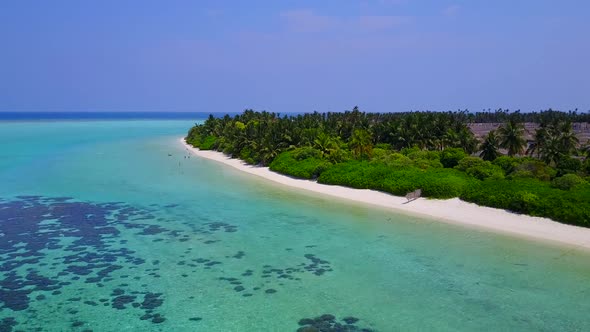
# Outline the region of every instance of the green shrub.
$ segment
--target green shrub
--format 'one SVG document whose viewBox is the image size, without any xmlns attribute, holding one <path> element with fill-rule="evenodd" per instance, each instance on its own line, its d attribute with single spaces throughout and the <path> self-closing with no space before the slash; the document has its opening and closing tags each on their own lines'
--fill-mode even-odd
<svg viewBox="0 0 590 332">
<path fill-rule="evenodd" d="M 455 168 L 459 170 L 463 171 L 472 176 L 480 180 L 483 180 L 489 178 L 500 179 L 504 178 L 504 174 L 503 170 L 499 166 L 495 165 L 490 162 L 477 157 L 466 157 L 461 160 Z"/>
<path fill-rule="evenodd" d="M 239 159 L 240 159 L 249 164 L 255 164 L 257 163 L 253 152 L 249 147 L 244 147 L 240 152 Z"/>
<path fill-rule="evenodd" d="M 376 169 L 371 165 L 375 163 L 370 163 L 366 161 L 347 161 L 349 162 L 340 163 L 333 166 L 322 173 L 318 179 L 319 183 L 343 185 L 355 188 L 366 189 L 371 187 L 369 184 L 374 183 L 376 172 L 370 172 Z"/>
<path fill-rule="evenodd" d="M 198 126 L 194 126 L 190 128 L 185 139 L 189 144 L 193 145 L 192 141 L 193 142 L 199 142 L 200 144 L 200 133 L 199 128 Z"/>
<path fill-rule="evenodd" d="M 199 134 L 197 130 L 192 130 L 197 127 L 193 127 L 186 138 L 187 143 L 202 150 L 211 150 L 217 148 L 219 140 L 216 136 L 210 136 L 204 137 Z"/>
<path fill-rule="evenodd" d="M 315 158 L 319 159 L 323 156 L 322 155 L 321 151 L 318 150 L 311 147 L 302 147 L 304 148 L 299 148 L 292 150 L 292 155 L 294 159 L 299 161 L 304 160 L 310 158 Z"/>
<path fill-rule="evenodd" d="M 520 164 L 520 162 L 519 158 L 507 156 L 501 156 L 497 158 L 492 162 L 492 163 L 502 168 L 506 174 L 508 174 L 514 171 L 515 167 Z"/>
<path fill-rule="evenodd" d="M 443 166 L 440 160 L 440 152 L 436 151 L 420 150 L 411 150 L 406 156 L 413 161 L 413 165 L 421 169 L 434 168 L 442 168 Z"/>
<path fill-rule="evenodd" d="M 379 190 L 402 196 L 411 191 L 421 188 L 423 197 L 446 198 L 458 197 L 463 190 L 474 180 L 462 172 L 453 169 L 435 168 L 423 170 L 413 166 L 396 167 L 380 162 L 353 161 L 335 165 L 321 174 L 318 179 L 320 183 L 341 185 L 358 188 Z"/>
<path fill-rule="evenodd" d="M 454 168 L 465 172 L 468 169 L 474 167 L 480 166 L 484 166 L 491 163 L 480 158 L 476 157 L 469 157 L 462 158 L 459 162 Z"/>
<path fill-rule="evenodd" d="M 421 169 L 434 168 L 443 168 L 443 166 L 439 160 L 435 159 L 436 160 L 426 159 L 417 159 L 413 161 L 414 166 L 415 166 Z"/>
<path fill-rule="evenodd" d="M 534 179 L 520 179 L 494 180 L 490 179 L 474 183 L 463 192 L 461 199 L 481 205 L 504 209 L 515 212 L 550 218 L 554 220 L 566 223 L 590 227 L 590 185 L 583 184 L 573 187 L 570 191 L 565 191 L 552 187 L 550 183 Z"/>
<path fill-rule="evenodd" d="M 571 157 L 572 156 L 563 156 L 558 162 L 556 166 L 558 176 L 565 175 L 563 174 L 575 173 L 582 169 L 582 163 L 579 159 Z"/>
<path fill-rule="evenodd" d="M 376 144 L 374 148 L 385 150 L 392 150 L 392 146 L 390 144 L 384 143 L 380 143 Z"/>
<path fill-rule="evenodd" d="M 217 141 L 218 141 L 217 137 L 213 136 L 208 136 L 204 138 L 198 146 L 200 150 L 211 150 L 216 148 Z"/>
<path fill-rule="evenodd" d="M 200 136 L 191 136 L 186 138 L 186 142 L 190 145 L 194 147 L 198 147 L 200 144 L 201 139 Z"/>
<path fill-rule="evenodd" d="M 522 158 L 519 163 L 515 165 L 511 174 L 510 175 L 511 178 L 526 177 L 533 177 L 543 181 L 548 181 L 557 174 L 555 170 L 539 160 L 528 158 Z"/>
<path fill-rule="evenodd" d="M 421 159 L 426 160 L 435 160 L 439 161 L 440 159 L 440 152 L 436 151 L 420 150 L 416 151 L 413 151 L 407 154 L 406 153 L 407 157 L 413 160 L 417 160 Z"/>
<path fill-rule="evenodd" d="M 465 158 L 467 155 L 462 149 L 456 148 L 448 148 L 444 150 L 443 150 L 440 157 L 440 161 L 445 168 L 452 168 L 456 166 L 458 166 L 457 165 L 461 159 Z"/>
<path fill-rule="evenodd" d="M 522 178 L 536 178 L 535 174 L 531 171 L 527 170 L 517 170 L 519 171 L 512 172 L 509 176 L 509 178 L 513 179 Z"/>
<path fill-rule="evenodd" d="M 451 169 L 429 169 L 425 173 L 418 182 L 423 194 L 425 197 L 442 198 L 448 198 L 459 197 L 466 188 L 469 187 L 474 180 L 462 173 Z"/>
<path fill-rule="evenodd" d="M 387 165 L 391 167 L 406 167 L 414 165 L 414 162 L 406 156 L 400 153 L 385 153 L 378 156 L 374 156 L 373 161 L 376 163 L 382 163 Z"/>
<path fill-rule="evenodd" d="M 495 165 L 484 165 L 472 167 L 468 169 L 466 173 L 480 180 L 484 180 L 489 178 L 498 180 L 504 178 L 504 174 L 501 168 Z"/>
<path fill-rule="evenodd" d="M 578 185 L 586 183 L 586 181 L 577 175 L 573 174 L 566 174 L 562 176 L 555 178 L 552 182 L 552 186 L 559 189 L 564 190 L 569 190 Z"/>
<path fill-rule="evenodd" d="M 441 160 L 431 160 L 430 163 L 430 167 L 433 168 L 442 168 L 444 167 L 440 161 Z"/>
<path fill-rule="evenodd" d="M 419 147 L 415 146 L 411 147 L 407 147 L 400 150 L 400 153 L 407 156 L 412 153 L 421 151 L 421 149 Z"/>
<path fill-rule="evenodd" d="M 299 178 L 310 179 L 316 178 L 333 164 L 322 159 L 310 156 L 316 154 L 307 148 L 302 149 L 297 149 L 290 151 L 286 151 L 278 155 L 269 166 L 270 169 L 276 172 Z M 302 158 L 302 156 L 307 156 L 307 158 Z"/>
<path fill-rule="evenodd" d="M 510 204 L 510 209 L 524 213 L 531 214 L 539 208 L 541 204 L 539 197 L 535 194 L 527 191 L 519 191 L 514 195 L 514 199 Z"/>
<path fill-rule="evenodd" d="M 379 148 L 375 147 L 374 149 L 373 147 L 372 158 L 374 160 L 385 159 L 389 157 L 392 153 L 392 151 L 390 150 Z"/>
</svg>

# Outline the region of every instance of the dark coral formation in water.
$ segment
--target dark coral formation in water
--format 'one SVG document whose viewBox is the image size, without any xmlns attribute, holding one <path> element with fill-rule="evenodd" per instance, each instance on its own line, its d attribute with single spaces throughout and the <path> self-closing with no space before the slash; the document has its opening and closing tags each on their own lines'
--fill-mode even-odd
<svg viewBox="0 0 590 332">
<path fill-rule="evenodd" d="M 222 222 L 212 222 L 210 223 L 206 223 L 205 226 L 207 226 L 209 230 L 209 231 L 213 232 L 222 230 L 226 232 L 236 232 L 237 230 L 237 226 Z"/>
<path fill-rule="evenodd" d="M 104 282 L 114 281 L 113 273 L 126 267 L 128 269 L 145 264 L 145 259 L 138 256 L 136 252 L 122 246 L 125 240 L 117 241 L 122 228 L 127 229 L 140 229 L 138 235 L 146 236 L 169 232 L 166 228 L 141 222 L 155 218 L 149 211 L 141 210 L 122 203 L 98 203 L 80 202 L 67 198 L 50 198 L 38 196 L 21 196 L 12 200 L 0 199 L 0 310 L 23 311 L 28 309 L 31 301 L 42 301 L 51 296 L 57 296 L 62 293 L 61 289 L 80 279 L 86 283 L 104 287 Z M 125 294 L 125 290 L 117 288 L 111 294 L 110 306 L 118 310 L 125 310 L 131 305 L 144 310 L 149 314 L 164 302 L 160 293 L 142 292 L 133 291 L 137 294 Z M 99 302 L 107 302 L 109 299 L 85 299 L 83 302 L 81 297 L 71 297 L 66 302 L 81 302 L 86 305 L 97 306 Z M 0 331 L 9 331 L 18 323 L 11 317 L 1 320 Z M 152 322 L 161 324 L 165 319 L 159 314 L 153 314 Z M 85 324 L 80 321 L 72 321 L 71 327 L 80 327 Z M 144 294 L 142 302 L 135 302 L 139 294 Z M 76 314 L 79 310 L 69 309 L 69 314 Z M 123 275 L 118 278 L 127 279 L 130 275 Z M 53 261 L 50 268 L 47 261 Z"/>
<path fill-rule="evenodd" d="M 237 226 L 225 222 L 202 219 L 181 223 L 189 229 L 169 229 L 169 213 L 165 219 L 156 215 L 163 209 L 174 209 L 176 205 L 159 206 L 154 204 L 148 208 L 140 208 L 124 203 L 99 203 L 80 201 L 68 198 L 50 198 L 38 196 L 22 196 L 12 199 L 0 199 L 0 312 L 7 313 L 25 312 L 34 322 L 37 312 L 30 306 L 34 302 L 50 303 L 68 315 L 65 324 L 69 329 L 89 331 L 87 322 L 81 320 L 78 312 L 98 306 L 111 309 L 114 315 L 129 310 L 138 320 L 166 326 L 167 319 L 161 309 L 166 300 L 164 294 L 150 289 L 153 280 L 170 276 L 170 265 L 174 264 L 173 275 L 178 278 L 187 278 L 197 274 L 227 284 L 227 290 L 243 298 L 258 296 L 273 298 L 280 292 L 285 282 L 298 282 L 304 277 L 314 279 L 332 271 L 331 263 L 311 253 L 293 255 L 287 266 L 276 267 L 268 264 L 258 267 L 248 266 L 248 254 L 243 249 L 217 255 L 195 255 L 192 246 L 210 246 L 223 241 L 239 230 Z M 172 243 L 191 241 L 175 262 L 158 259 L 143 248 L 137 250 L 135 241 Z M 344 318 L 342 324 L 323 315 L 322 319 L 301 327 L 311 329 L 329 327 L 334 331 L 362 331 L 354 326 L 357 320 L 352 317 Z M 0 317 L 0 332 L 16 330 L 19 326 L 19 314 L 12 317 Z M 235 275 L 227 275 L 225 266 L 237 265 L 241 267 Z M 196 323 L 204 318 L 188 316 L 188 321 Z M 42 327 L 28 325 L 26 329 L 43 331 Z M 316 246 L 306 246 L 306 251 Z M 195 296 L 187 296 L 191 301 Z"/>
<path fill-rule="evenodd" d="M 359 322 L 359 319 L 351 316 L 345 317 L 339 322 L 333 314 L 324 314 L 314 318 L 304 318 L 298 321 L 299 327 L 296 332 L 374 332 L 375 330 L 368 328 L 355 325 L 355 323 Z"/>
<path fill-rule="evenodd" d="M 18 325 L 17 321 L 12 317 L 8 317 L 1 320 L 0 321 L 0 332 L 11 332 L 16 325 Z"/>
<path fill-rule="evenodd" d="M 84 279 L 86 283 L 99 283 L 111 279 L 111 274 L 127 265 L 140 265 L 145 263 L 144 259 L 136 256 L 134 250 L 112 245 L 120 232 L 114 224 L 128 228 L 140 228 L 145 235 L 151 233 L 152 226 L 135 221 L 153 218 L 149 213 L 120 203 L 95 204 L 86 202 L 77 202 L 67 198 L 48 198 L 36 196 L 21 196 L 14 200 L 0 202 L 0 232 L 2 236 L 0 243 L 0 256 L 2 260 L 0 267 L 3 277 L 0 283 L 0 299 L 2 306 L 17 311 L 28 309 L 31 294 L 42 295 L 37 293 L 44 291 L 56 295 L 59 289 L 70 284 L 66 277 L 72 280 Z M 42 273 L 35 268 L 47 264 L 39 262 L 47 255 L 47 250 L 61 250 L 62 256 L 53 258 L 55 266 Z M 65 267 L 60 271 L 56 271 L 56 266 Z M 21 272 L 23 266 L 27 266 L 26 273 Z"/>
</svg>

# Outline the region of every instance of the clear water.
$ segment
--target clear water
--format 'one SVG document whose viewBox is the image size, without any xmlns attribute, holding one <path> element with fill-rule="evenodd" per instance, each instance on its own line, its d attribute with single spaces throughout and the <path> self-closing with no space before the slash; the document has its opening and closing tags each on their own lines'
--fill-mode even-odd
<svg viewBox="0 0 590 332">
<path fill-rule="evenodd" d="M 486 329 L 502 331 L 590 331 L 590 254 L 407 216 L 286 189 L 207 160 L 190 157 L 178 141 L 194 121 L 0 122 L 0 331 L 297 331 L 300 319 L 332 314 L 313 322 L 345 331 L 480 331 Z M 359 319 L 346 325 L 345 316 Z"/>
</svg>

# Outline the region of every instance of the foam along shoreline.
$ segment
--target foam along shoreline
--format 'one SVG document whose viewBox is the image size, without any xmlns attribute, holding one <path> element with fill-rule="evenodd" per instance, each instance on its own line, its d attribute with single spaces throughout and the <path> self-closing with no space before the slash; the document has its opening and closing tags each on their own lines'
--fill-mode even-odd
<svg viewBox="0 0 590 332">
<path fill-rule="evenodd" d="M 463 201 L 457 198 L 447 200 L 419 198 L 407 204 L 406 198 L 395 196 L 385 193 L 367 189 L 357 189 L 340 186 L 320 184 L 310 180 L 296 179 L 272 171 L 267 167 L 262 167 L 249 165 L 238 159 L 232 159 L 220 152 L 200 150 L 189 145 L 181 137 L 180 142 L 190 151 L 197 156 L 222 163 L 247 173 L 284 185 L 317 193 L 377 206 L 384 208 L 430 218 L 445 222 L 463 225 L 490 231 L 556 243 L 585 250 L 590 250 L 590 229 L 556 222 L 550 219 L 517 214 L 504 210 L 481 206 Z"/>
</svg>

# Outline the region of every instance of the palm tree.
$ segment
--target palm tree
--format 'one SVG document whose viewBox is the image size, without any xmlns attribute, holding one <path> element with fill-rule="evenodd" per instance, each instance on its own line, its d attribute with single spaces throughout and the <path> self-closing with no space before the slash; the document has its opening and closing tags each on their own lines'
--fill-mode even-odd
<svg viewBox="0 0 590 332">
<path fill-rule="evenodd" d="M 536 129 L 534 137 L 534 142 L 530 144 L 527 149 L 526 154 L 532 157 L 535 156 L 540 159 L 540 153 L 543 148 L 546 144 L 550 136 L 548 129 L 543 123 L 540 128 Z"/>
<path fill-rule="evenodd" d="M 460 143 L 459 135 L 452 129 L 448 129 L 445 134 L 444 134 L 442 139 L 444 146 L 442 150 L 447 147 L 455 147 L 459 145 Z"/>
<path fill-rule="evenodd" d="M 355 129 L 353 133 L 349 142 L 349 146 L 352 150 L 353 154 L 357 160 L 363 157 L 370 157 L 372 153 L 372 139 L 371 134 L 367 131 L 363 129 Z"/>
<path fill-rule="evenodd" d="M 484 140 L 480 146 L 481 151 L 480 156 L 483 159 L 487 161 L 492 161 L 496 159 L 500 155 L 499 150 L 499 139 L 497 135 L 495 130 L 491 130 L 485 137 Z"/>
<path fill-rule="evenodd" d="M 507 149 L 508 155 L 513 156 L 518 154 L 522 154 L 526 145 L 526 142 L 524 138 L 524 128 L 523 124 L 518 122 L 514 119 L 509 119 L 504 125 L 498 128 L 498 132 L 500 139 L 500 147 Z"/>
<path fill-rule="evenodd" d="M 562 157 L 576 152 L 579 141 L 572 129 L 571 122 L 555 120 L 548 123 L 542 124 L 540 128 L 536 130 L 535 137 L 535 142 L 528 148 L 527 153 L 531 156 L 535 155 L 542 160 L 549 164 L 555 165 Z"/>
<path fill-rule="evenodd" d="M 477 151 L 478 143 L 478 141 L 473 134 L 470 129 L 465 126 L 466 127 L 462 127 L 458 134 L 459 139 L 460 143 L 460 147 L 464 149 L 468 154 L 472 154 Z"/>
<path fill-rule="evenodd" d="M 565 154 L 570 154 L 575 153 L 579 144 L 579 140 L 576 135 L 572 128 L 571 122 L 563 121 L 556 126 L 562 151 Z"/>
<path fill-rule="evenodd" d="M 559 137 L 555 136 L 549 136 L 544 143 L 539 149 L 539 153 L 541 160 L 550 165 L 556 165 L 557 163 L 564 155 L 560 145 Z"/>
<path fill-rule="evenodd" d="M 318 136 L 319 129 L 315 128 L 306 128 L 301 131 L 301 143 L 304 145 L 309 146 L 313 146 L 314 142 L 314 141 Z"/>
<path fill-rule="evenodd" d="M 322 157 L 327 157 L 331 161 L 338 161 L 341 159 L 340 148 L 340 137 L 333 137 L 323 132 L 321 132 L 316 138 L 313 143 L 313 147 L 317 149 L 322 152 Z"/>
<path fill-rule="evenodd" d="M 397 122 L 390 125 L 390 131 L 388 136 L 390 140 L 390 142 L 395 148 L 400 150 L 405 147 L 410 147 L 412 140 L 411 136 L 407 128 L 403 122 Z"/>
</svg>

